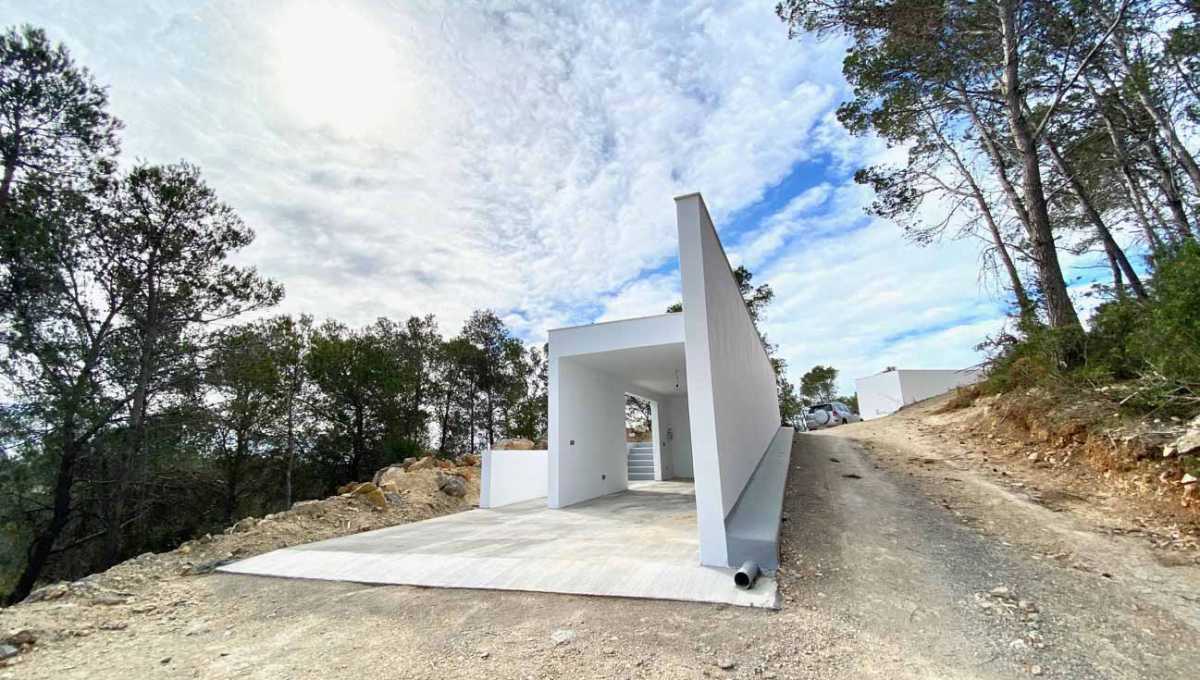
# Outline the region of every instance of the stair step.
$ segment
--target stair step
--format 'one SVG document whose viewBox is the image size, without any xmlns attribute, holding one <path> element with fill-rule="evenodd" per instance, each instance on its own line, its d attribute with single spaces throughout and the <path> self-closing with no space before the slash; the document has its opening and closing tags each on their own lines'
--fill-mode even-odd
<svg viewBox="0 0 1200 680">
<path fill-rule="evenodd" d="M 652 461 L 654 457 L 653 458 L 653 454 L 632 454 L 628 456 L 628 460 L 633 460 Z"/>
</svg>

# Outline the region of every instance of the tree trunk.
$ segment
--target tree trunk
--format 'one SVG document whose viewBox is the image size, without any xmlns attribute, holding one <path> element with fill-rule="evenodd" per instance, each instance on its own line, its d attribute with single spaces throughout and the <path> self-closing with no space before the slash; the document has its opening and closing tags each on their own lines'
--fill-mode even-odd
<svg viewBox="0 0 1200 680">
<path fill-rule="evenodd" d="M 290 508 L 293 502 L 293 472 L 295 457 L 295 437 L 294 422 L 295 418 L 294 395 L 289 394 L 287 405 L 286 463 L 285 474 L 285 499 L 284 510 Z"/>
<path fill-rule="evenodd" d="M 10 197 L 15 174 L 15 162 L 6 162 L 4 166 L 2 179 L 0 179 L 0 216 L 3 216 L 6 212 Z"/>
<path fill-rule="evenodd" d="M 74 417 L 67 417 L 63 425 L 63 440 L 62 455 L 56 476 L 51 519 L 48 525 L 35 539 L 29 549 L 25 565 L 13 588 L 4 599 L 7 605 L 16 604 L 28 596 L 38 581 L 53 551 L 53 547 L 69 520 L 72 500 L 72 489 L 75 479 L 74 471 L 84 445 L 76 439 Z"/>
<path fill-rule="evenodd" d="M 1003 0 L 1000 4 L 1000 18 L 1004 47 L 1004 98 L 1012 137 L 1022 162 L 1023 176 L 1024 202 L 1029 214 L 1033 255 L 1037 266 L 1050 324 L 1053 328 L 1080 327 L 1079 320 L 1067 290 L 1060 265 L 1044 192 L 1037 148 L 1023 112 L 1024 104 L 1018 67 L 1018 41 L 1014 0 Z"/>
<path fill-rule="evenodd" d="M 1162 245 L 1161 239 L 1155 231 L 1148 217 L 1142 198 L 1142 192 L 1133 169 L 1123 137 L 1119 134 L 1114 122 L 1098 92 L 1086 77 L 1084 81 L 1105 124 L 1135 216 L 1145 236 L 1152 253 L 1158 251 Z"/>
<path fill-rule="evenodd" d="M 349 481 L 353 482 L 358 481 L 365 452 L 365 408 L 360 404 L 354 404 L 352 443 L 352 457 Z"/>
<path fill-rule="evenodd" d="M 1047 136 L 1046 145 L 1052 159 L 1062 175 L 1066 178 L 1073 192 L 1080 202 L 1088 219 L 1095 227 L 1109 257 L 1117 264 L 1128 280 L 1137 298 L 1143 300 L 1148 297 L 1139 277 L 1129 262 L 1124 252 L 1116 242 L 1110 231 L 1092 202 L 1090 196 L 1066 160 L 1060 153 L 1055 143 Z"/>
<path fill-rule="evenodd" d="M 1027 293 L 987 201 L 970 170 L 951 143 L 945 138 L 932 115 L 927 112 L 927 116 L 934 131 L 943 147 L 950 155 L 963 178 L 967 183 L 976 204 L 987 225 L 995 247 L 1008 274 L 1011 286 L 1017 301 L 1020 317 L 1027 322 L 1036 322 L 1036 311 Z"/>
<path fill-rule="evenodd" d="M 1160 132 L 1168 143 L 1173 155 L 1180 163 L 1191 180 L 1197 192 L 1200 193 L 1200 168 L 1192 155 L 1180 140 L 1172 123 L 1166 115 L 1150 98 L 1149 94 L 1141 85 L 1135 88 L 1139 101 L 1155 122 Z"/>
<path fill-rule="evenodd" d="M 1177 235 L 1182 238 L 1192 238 L 1192 232 L 1183 202 L 1182 195 L 1172 168 L 1156 145 L 1152 143 L 1147 145 L 1159 173 L 1159 185 L 1171 214 Z"/>
<path fill-rule="evenodd" d="M 1122 278 L 1122 270 L 1113 251 L 1108 248 L 1106 243 L 1106 252 L 1114 282 L 1114 290 L 1119 300 L 1126 300 L 1126 293 Z"/>
</svg>

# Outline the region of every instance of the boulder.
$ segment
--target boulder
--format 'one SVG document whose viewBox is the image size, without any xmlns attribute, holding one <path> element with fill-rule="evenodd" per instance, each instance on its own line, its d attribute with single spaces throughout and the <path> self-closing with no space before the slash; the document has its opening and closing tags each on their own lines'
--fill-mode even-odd
<svg viewBox="0 0 1200 680">
<path fill-rule="evenodd" d="M 450 496 L 457 497 L 465 497 L 467 489 L 465 480 L 461 477 L 456 475 L 439 475 L 438 480 L 438 486 L 440 491 Z"/>
<path fill-rule="evenodd" d="M 433 456 L 426 456 L 407 465 L 407 470 L 409 471 L 432 468 L 435 464 Z"/>
<path fill-rule="evenodd" d="M 461 466 L 477 466 L 480 464 L 480 460 L 479 456 L 472 454 L 466 454 L 460 457 L 459 461 Z"/>
<path fill-rule="evenodd" d="M 444 469 L 453 469 L 456 465 L 450 460 L 442 458 L 435 458 L 435 464 L 437 468 Z"/>
<path fill-rule="evenodd" d="M 506 438 L 497 441 L 493 447 L 493 450 L 532 450 L 536 447 L 532 440 L 521 438 Z"/>
<path fill-rule="evenodd" d="M 398 493 L 385 491 L 384 494 L 385 499 L 389 505 L 397 506 L 402 505 L 404 501 L 403 496 Z"/>
<path fill-rule="evenodd" d="M 385 484 L 398 484 L 406 473 L 405 468 L 401 465 L 391 465 L 380 470 L 376 473 L 373 479 L 373 484 L 377 487 L 382 489 Z"/>
<path fill-rule="evenodd" d="M 359 484 L 352 495 L 363 497 L 377 509 L 386 509 L 388 504 L 384 493 L 371 482 Z"/>
<path fill-rule="evenodd" d="M 0 660 L 7 659 L 14 657 L 21 651 L 16 647 L 8 644 L 0 644 Z"/>
<path fill-rule="evenodd" d="M 341 486 L 337 488 L 337 495 L 353 494 L 361 484 L 357 482 L 351 482 Z"/>
</svg>

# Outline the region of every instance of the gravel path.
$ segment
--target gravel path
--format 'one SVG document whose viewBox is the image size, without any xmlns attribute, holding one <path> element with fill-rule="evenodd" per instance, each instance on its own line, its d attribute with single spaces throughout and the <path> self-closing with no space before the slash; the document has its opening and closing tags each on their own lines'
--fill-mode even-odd
<svg viewBox="0 0 1200 680">
<path fill-rule="evenodd" d="M 1195 566 L 1158 567 L 1141 543 L 1092 531 L 1077 518 L 1032 504 L 963 470 L 943 471 L 895 444 L 897 433 L 880 427 L 911 427 L 898 420 L 888 425 L 863 424 L 795 438 L 784 524 L 783 608 L 779 613 L 723 606 L 534 594 L 379 587 L 214 574 L 163 580 L 155 595 L 171 605 L 143 612 L 136 594 L 126 605 L 89 607 L 107 625 L 49 635 L 0 678 L 318 678 L 333 677 L 476 678 L 1026 678 L 1194 678 L 1200 641 L 1200 606 L 1186 595 L 1200 592 Z M 0 627 L 54 627 L 56 611 L 43 603 L 38 609 L 12 608 L 0 614 Z M 1112 566 L 1096 567 L 1096 560 L 1107 554 L 1122 555 Z"/>
</svg>

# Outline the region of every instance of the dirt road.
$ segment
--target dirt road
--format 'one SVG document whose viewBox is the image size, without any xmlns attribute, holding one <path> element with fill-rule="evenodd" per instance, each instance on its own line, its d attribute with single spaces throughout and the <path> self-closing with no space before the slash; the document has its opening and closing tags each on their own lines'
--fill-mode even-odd
<svg viewBox="0 0 1200 680">
<path fill-rule="evenodd" d="M 1164 565 L 1141 539 L 1105 534 L 1091 518 L 1038 505 L 967 467 L 951 465 L 943 446 L 922 437 L 918 420 L 897 418 L 796 436 L 786 504 L 780 584 L 785 606 L 778 612 L 705 605 L 532 594 L 380 587 L 218 575 L 177 578 L 159 584 L 171 606 L 139 612 L 138 599 L 102 609 L 111 625 L 65 630 L 63 622 L 79 619 L 78 612 L 41 602 L 36 609 L 13 608 L 0 614 L 0 628 L 60 628 L 0 678 L 315 678 L 338 677 L 467 678 L 863 678 L 1195 678 L 1200 650 L 1200 569 L 1191 564 Z"/>
</svg>

